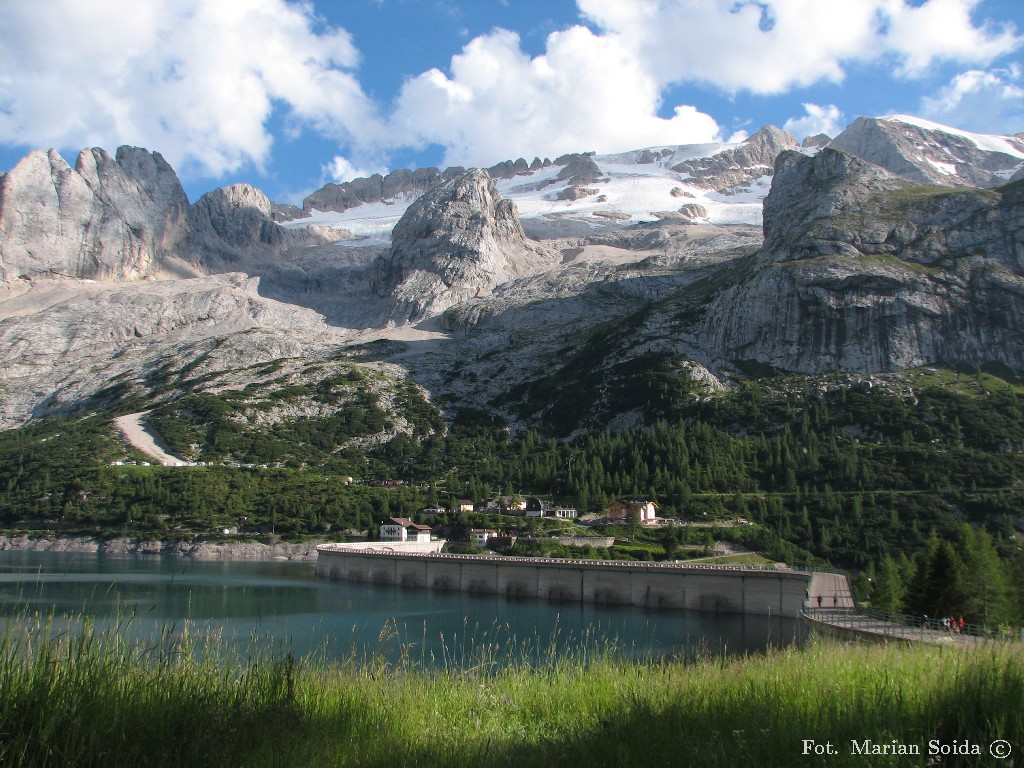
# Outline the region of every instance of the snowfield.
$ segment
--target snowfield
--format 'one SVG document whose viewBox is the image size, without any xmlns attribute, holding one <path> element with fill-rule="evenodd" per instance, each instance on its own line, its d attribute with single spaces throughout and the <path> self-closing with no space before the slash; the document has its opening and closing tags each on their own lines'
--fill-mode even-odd
<svg viewBox="0 0 1024 768">
<path fill-rule="evenodd" d="M 520 216 L 529 231 L 529 222 L 566 222 L 583 230 L 653 221 L 678 212 L 683 205 L 693 204 L 703 207 L 706 217 L 690 217 L 696 222 L 715 225 L 761 225 L 763 201 L 771 187 L 771 168 L 765 167 L 765 176 L 718 193 L 695 184 L 689 174 L 671 170 L 680 163 L 712 157 L 741 146 L 742 142 L 693 145 L 667 145 L 591 157 L 602 173 L 599 181 L 578 185 L 594 192 L 574 200 L 557 199 L 571 184 L 557 178 L 566 166 L 553 165 L 529 174 L 496 180 L 501 195 L 515 202 Z M 391 230 L 417 196 L 407 195 L 391 201 L 365 204 L 341 213 L 312 211 L 313 216 L 285 223 L 286 227 L 301 227 L 313 224 L 350 232 L 351 239 L 340 241 L 351 245 L 387 245 L 390 241 Z M 880 119 L 965 138 L 981 150 L 1021 159 L 1021 165 L 996 174 L 1008 179 L 1024 165 L 1024 140 L 1018 137 L 975 134 L 906 115 L 892 115 Z M 943 175 L 954 177 L 962 160 L 945 150 L 948 160 L 929 159 L 922 145 L 922 160 Z M 799 149 L 809 155 L 817 149 Z M 654 161 L 640 163 L 641 157 Z"/>
<path fill-rule="evenodd" d="M 582 186 L 597 192 L 576 200 L 557 200 L 558 193 L 567 189 L 571 184 L 557 179 L 564 166 L 551 166 L 530 174 L 496 181 L 502 196 L 515 201 L 521 219 L 566 219 L 584 222 L 596 228 L 613 225 L 625 225 L 657 220 L 660 214 L 676 212 L 685 204 L 697 204 L 708 210 L 704 223 L 761 225 L 762 202 L 770 187 L 770 175 L 747 186 L 736 188 L 734 194 L 717 193 L 692 185 L 687 174 L 676 173 L 669 166 L 688 160 L 708 157 L 736 147 L 738 143 L 709 144 L 655 147 L 649 151 L 659 155 L 665 150 L 672 152 L 651 163 L 637 163 L 644 150 L 593 157 L 603 175 L 600 181 Z M 349 232 L 353 239 L 341 242 L 356 245 L 388 244 L 394 226 L 416 198 L 413 194 L 391 201 L 361 205 L 341 213 L 313 210 L 312 216 L 283 223 L 287 227 L 296 228 L 313 224 Z"/>
</svg>

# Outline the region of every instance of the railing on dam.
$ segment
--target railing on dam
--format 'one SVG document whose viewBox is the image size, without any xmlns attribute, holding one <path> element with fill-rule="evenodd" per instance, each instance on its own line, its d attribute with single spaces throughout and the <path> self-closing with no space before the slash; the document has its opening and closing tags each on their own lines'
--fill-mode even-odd
<svg viewBox="0 0 1024 768">
<path fill-rule="evenodd" d="M 837 609 L 805 607 L 803 611 L 804 616 L 816 622 L 862 634 L 904 641 L 937 643 L 952 642 L 961 645 L 969 645 L 990 640 L 1016 640 L 1024 642 L 1024 629 L 1005 627 L 998 629 L 982 625 L 966 623 L 961 627 L 958 622 L 924 616 L 914 616 L 858 606 L 853 609 Z"/>
<path fill-rule="evenodd" d="M 540 557 L 523 557 L 496 555 L 476 555 L 441 553 L 406 552 L 395 550 L 359 549 L 331 544 L 324 544 L 317 547 L 318 551 L 378 557 L 423 558 L 489 564 L 514 564 L 564 566 L 578 567 L 582 565 L 626 569 L 667 569 L 771 573 L 780 572 L 811 575 L 815 569 L 776 564 L 765 565 L 749 564 L 738 565 L 724 564 L 690 563 L 683 561 L 659 562 Z"/>
</svg>

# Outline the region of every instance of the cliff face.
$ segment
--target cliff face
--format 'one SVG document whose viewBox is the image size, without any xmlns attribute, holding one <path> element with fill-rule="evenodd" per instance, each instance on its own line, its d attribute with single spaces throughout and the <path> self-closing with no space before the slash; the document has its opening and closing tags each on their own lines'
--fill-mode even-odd
<svg viewBox="0 0 1024 768">
<path fill-rule="evenodd" d="M 473 169 L 437 186 L 414 203 L 394 228 L 391 249 L 375 262 L 372 281 L 375 294 L 394 300 L 390 319 L 396 323 L 415 322 L 428 316 L 437 315 L 453 305 L 472 298 L 489 295 L 495 287 L 515 277 L 533 272 L 554 260 L 542 250 L 526 240 L 513 202 L 501 198 L 487 171 Z"/>
<path fill-rule="evenodd" d="M 245 184 L 214 190 L 191 206 L 177 176 L 159 153 L 122 146 L 113 158 L 103 149 L 82 150 L 73 169 L 56 151 L 31 153 L 0 180 L 0 280 L 58 277 L 127 282 L 156 275 L 167 257 L 190 262 L 195 271 L 219 270 L 242 259 L 267 256 L 290 244 L 313 244 L 330 239 L 310 230 L 284 230 L 272 220 L 272 205 L 261 191 Z"/>
<path fill-rule="evenodd" d="M 765 202 L 765 246 L 755 258 L 749 277 L 716 295 L 707 308 L 699 335 L 711 355 L 726 359 L 754 359 L 791 371 L 818 373 L 832 370 L 887 371 L 935 362 L 979 364 L 995 360 L 1017 369 L 1024 367 L 1024 187 L 1017 185 L 993 191 L 962 191 L 922 188 L 848 154 L 827 148 L 813 158 L 785 152 L 778 160 L 772 190 Z"/>
<path fill-rule="evenodd" d="M 0 181 L 0 267 L 4 279 L 36 275 L 128 280 L 144 277 L 157 270 L 161 255 L 179 246 L 189 211 L 189 203 L 175 173 L 159 154 L 122 146 L 114 159 L 102 149 L 82 150 L 73 170 L 56 151 L 30 153 Z"/>
</svg>

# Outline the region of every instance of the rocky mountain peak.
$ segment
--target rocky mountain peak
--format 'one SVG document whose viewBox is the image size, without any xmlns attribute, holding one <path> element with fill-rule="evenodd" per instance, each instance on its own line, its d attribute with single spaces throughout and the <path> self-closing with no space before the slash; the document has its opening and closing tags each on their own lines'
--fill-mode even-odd
<svg viewBox="0 0 1024 768">
<path fill-rule="evenodd" d="M 194 214 L 199 228 L 209 228 L 220 242 L 230 247 L 240 249 L 261 246 L 274 246 L 282 241 L 284 232 L 272 219 L 272 204 L 261 190 L 246 184 L 239 184 L 217 189 L 203 195 L 196 203 Z"/>
<path fill-rule="evenodd" d="M 720 192 L 738 187 L 773 173 L 776 157 L 785 150 L 796 149 L 799 145 L 795 135 L 768 124 L 746 139 L 740 146 L 720 152 L 711 156 L 685 161 L 671 167 L 674 172 L 688 175 L 697 185 Z"/>
<path fill-rule="evenodd" d="M 157 206 L 172 207 L 184 210 L 189 204 L 187 196 L 174 170 L 159 152 L 151 152 L 142 148 L 121 145 L 112 159 L 104 149 L 96 148 L 84 150 L 79 154 L 76 164 L 76 171 L 84 177 L 99 195 L 105 188 L 111 197 L 124 192 L 133 192 L 141 198 L 146 198 Z"/>
<path fill-rule="evenodd" d="M 419 195 L 444 180 L 450 179 L 465 171 L 462 167 L 449 168 L 442 172 L 432 166 L 413 170 L 399 169 L 385 175 L 375 174 L 366 178 L 358 178 L 339 184 L 330 183 L 305 198 L 299 215 L 308 215 L 312 210 L 342 212 L 364 204 L 394 200 L 406 195 Z"/>
<path fill-rule="evenodd" d="M 763 211 L 765 242 L 764 251 L 778 261 L 788 261 L 801 255 L 808 256 L 806 235 L 814 224 L 860 206 L 869 198 L 880 193 L 912 186 L 910 182 L 851 154 L 825 147 L 812 157 L 790 150 L 782 152 L 776 160 L 771 190 L 765 199 Z"/>
<path fill-rule="evenodd" d="M 830 143 L 831 147 L 849 152 L 878 165 L 893 173 L 919 183 L 958 187 L 990 187 L 1005 183 L 1012 174 L 1024 165 L 1024 142 L 1016 137 L 996 137 L 975 135 L 912 118 L 886 118 L 860 117 Z"/>
<path fill-rule="evenodd" d="M 794 135 L 775 126 L 770 124 L 763 127 L 746 139 L 743 143 L 750 153 L 769 153 L 773 158 L 783 151 L 797 147 L 797 141 Z"/>
<path fill-rule="evenodd" d="M 414 202 L 395 227 L 392 235 L 395 244 L 418 241 L 432 237 L 473 248 L 491 240 L 502 240 L 511 245 L 525 245 L 525 239 L 514 203 L 501 197 L 496 185 L 485 170 L 471 169 L 440 185 Z"/>
<path fill-rule="evenodd" d="M 158 266 L 161 253 L 175 245 L 180 224 L 188 214 L 188 200 L 174 172 L 158 154 L 123 146 L 114 159 L 102 149 L 82 150 L 73 170 L 57 151 L 32 152 L 5 176 L 0 187 L 0 252 L 5 280 L 17 276 L 55 275 L 99 279 L 131 280 L 151 274 Z"/>
<path fill-rule="evenodd" d="M 526 240 L 514 203 L 502 198 L 486 170 L 472 169 L 430 190 L 413 203 L 393 229 L 391 249 L 375 263 L 372 288 L 378 295 L 394 297 L 395 305 L 390 319 L 397 322 L 413 322 L 436 314 L 461 301 L 491 293 L 495 287 L 518 275 L 533 271 L 548 260 L 547 254 Z"/>
</svg>

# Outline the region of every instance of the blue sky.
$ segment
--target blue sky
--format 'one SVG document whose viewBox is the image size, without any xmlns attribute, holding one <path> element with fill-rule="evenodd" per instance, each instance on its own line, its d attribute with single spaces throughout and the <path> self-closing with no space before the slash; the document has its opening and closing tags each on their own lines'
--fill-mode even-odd
<svg viewBox="0 0 1024 768">
<path fill-rule="evenodd" d="M 0 169 L 9 170 L 28 150 L 55 147 L 72 160 L 81 147 L 131 144 L 159 151 L 175 166 L 192 200 L 214 187 L 242 181 L 255 184 L 277 201 L 295 202 L 324 183 L 401 167 L 492 164 L 503 160 L 593 150 L 600 152 L 743 137 L 770 122 L 803 135 L 823 131 L 834 135 L 857 116 L 909 113 L 975 132 L 1024 132 L 1024 4 L 1017 0 L 339 0 L 6 0 L 0 35 Z"/>
</svg>

